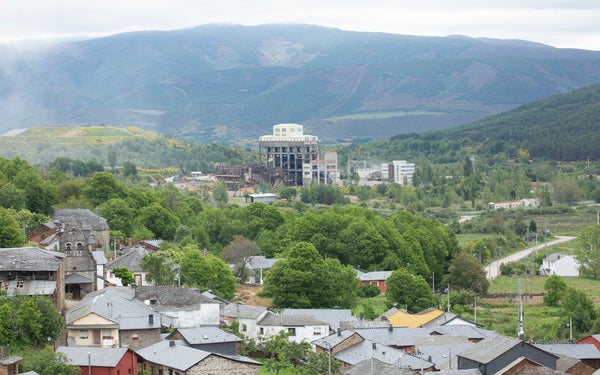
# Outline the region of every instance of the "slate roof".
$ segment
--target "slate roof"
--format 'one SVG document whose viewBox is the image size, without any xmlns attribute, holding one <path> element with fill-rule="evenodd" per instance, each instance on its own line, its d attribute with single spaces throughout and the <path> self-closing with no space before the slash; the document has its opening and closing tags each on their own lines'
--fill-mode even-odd
<svg viewBox="0 0 600 375">
<path fill-rule="evenodd" d="M 353 331 L 356 332 L 366 339 L 368 339 L 385 345 L 402 347 L 409 346 L 415 346 L 415 336 L 423 336 L 429 334 L 429 330 L 425 328 L 394 328 L 391 330 L 388 328 L 376 328 L 372 329 L 357 329 Z"/>
<path fill-rule="evenodd" d="M 233 361 L 251 364 L 260 365 L 262 364 L 247 357 L 234 355 L 226 355 L 218 353 L 212 353 L 177 344 L 174 341 L 172 345 L 170 341 L 162 341 L 157 343 L 136 351 L 137 354 L 146 360 L 154 363 L 182 371 L 185 371 L 212 355 L 229 359 Z"/>
<path fill-rule="evenodd" d="M 431 329 L 431 333 L 438 333 L 442 335 L 457 335 L 464 336 L 472 340 L 482 340 L 488 337 L 494 336 L 497 334 L 493 331 L 475 327 L 470 325 L 444 325 Z"/>
<path fill-rule="evenodd" d="M 134 299 L 134 293 L 133 288 L 127 287 L 108 287 L 86 295 L 78 304 L 66 313 L 66 322 L 68 326 L 75 321 L 83 317 L 93 313 L 119 324 L 123 323 L 123 329 L 151 329 L 160 328 L 161 324 L 160 316 L 154 313 L 154 311 L 139 301 Z M 149 315 L 154 315 L 153 324 L 149 325 Z"/>
<path fill-rule="evenodd" d="M 415 369 L 425 369 L 433 366 L 433 363 L 427 361 L 409 354 L 407 354 L 400 350 L 368 340 L 365 340 L 339 352 L 334 355 L 336 359 L 348 364 L 353 365 L 365 360 L 373 358 L 385 363 L 394 364 L 400 367 Z"/>
<path fill-rule="evenodd" d="M 111 270 L 118 267 L 126 267 L 129 271 L 136 272 L 143 272 L 140 266 L 140 262 L 143 256 L 150 252 L 144 248 L 140 246 L 134 246 L 127 250 L 127 252 L 123 255 L 107 264 L 105 269 Z"/>
<path fill-rule="evenodd" d="M 230 304 L 225 306 L 224 311 L 224 316 L 227 317 L 237 319 L 256 319 L 267 310 L 265 307 L 260 306 L 256 306 L 237 304 Z"/>
<path fill-rule="evenodd" d="M 263 256 L 252 256 L 247 259 L 249 260 L 248 264 L 251 269 L 269 269 L 281 258 L 267 258 Z"/>
<path fill-rule="evenodd" d="M 92 255 L 97 265 L 105 265 L 109 262 L 108 261 L 103 251 L 92 251 Z"/>
<path fill-rule="evenodd" d="M 128 348 L 94 347 L 72 346 L 61 346 L 56 349 L 56 351 L 64 354 L 70 360 L 70 364 L 78 366 L 88 366 L 90 362 L 92 367 L 101 367 L 114 368 L 128 351 Z"/>
<path fill-rule="evenodd" d="M 320 320 L 309 315 L 301 314 L 282 314 L 274 313 L 269 311 L 257 324 L 261 326 L 308 326 L 327 325 L 326 323 Z"/>
<path fill-rule="evenodd" d="M 66 255 L 58 252 L 46 250 L 35 247 L 20 247 L 18 248 L 0 248 L 0 271 L 57 271 L 59 268 L 61 260 L 65 258 Z"/>
<path fill-rule="evenodd" d="M 78 273 L 72 273 L 65 276 L 65 283 L 66 285 L 75 284 L 89 284 L 94 282 L 90 279 Z"/>
<path fill-rule="evenodd" d="M 543 350 L 550 353 L 560 356 L 565 356 L 574 358 L 579 359 L 600 359 L 600 351 L 592 344 L 572 344 L 568 343 L 566 344 L 533 344 L 534 346 Z"/>
<path fill-rule="evenodd" d="M 522 340 L 499 335 L 484 339 L 458 355 L 461 357 L 466 358 L 482 364 L 487 364 L 504 353 L 523 342 Z M 531 344 L 525 343 L 526 346 Z M 557 358 L 559 356 L 553 355 Z"/>
<path fill-rule="evenodd" d="M 196 328 L 180 328 L 167 337 L 168 338 L 178 332 L 179 332 L 185 341 L 190 345 L 221 343 L 225 343 L 238 342 L 242 341 L 239 337 L 215 327 L 200 327 Z"/>
<path fill-rule="evenodd" d="M 357 269 L 357 274 L 358 278 L 362 281 L 376 281 L 387 280 L 391 275 L 393 271 L 377 271 L 369 272 L 365 273 L 358 270 Z"/>
<path fill-rule="evenodd" d="M 339 328 L 346 330 L 366 329 L 383 328 L 388 329 L 390 325 L 388 321 L 378 321 L 362 320 L 358 319 L 356 320 L 344 321 L 340 321 L 340 324 Z"/>
<path fill-rule="evenodd" d="M 55 223 L 65 223 L 69 221 L 71 217 L 76 217 L 82 225 L 82 229 L 86 230 L 101 231 L 105 231 L 110 230 L 106 219 L 105 219 L 88 209 L 56 209 L 51 216 L 51 220 Z"/>
<path fill-rule="evenodd" d="M 359 319 L 352 315 L 352 311 L 348 309 L 284 309 L 282 313 L 285 314 L 300 314 L 307 315 L 311 316 L 328 324 L 331 330 L 336 330 L 341 327 L 340 324 L 341 321 L 354 321 Z"/>
<path fill-rule="evenodd" d="M 349 375 L 362 375 L 367 374 L 390 375 L 413 375 L 414 371 L 410 369 L 404 369 L 392 364 L 385 363 L 376 359 L 372 358 L 360 362 L 357 364 L 348 368 L 340 370 L 342 374 Z"/>
<path fill-rule="evenodd" d="M 199 309 L 202 304 L 218 304 L 219 302 L 211 299 L 203 295 L 201 291 L 183 286 L 139 286 L 135 288 L 135 298 L 143 302 L 151 300 L 156 300 L 156 304 L 152 307 L 158 312 L 163 311 L 195 309 Z"/>
<path fill-rule="evenodd" d="M 423 375 L 427 375 L 431 374 L 432 375 L 481 375 L 481 372 L 477 369 L 463 369 L 459 370 L 455 369 L 453 370 L 448 370 L 432 371 L 422 372 Z"/>
<path fill-rule="evenodd" d="M 425 359 L 434 363 L 437 369 L 442 369 L 457 368 L 457 360 L 456 355 L 470 348 L 474 344 L 466 342 L 463 343 L 435 345 L 419 345 L 416 349 L 415 355 L 423 359 Z"/>
<path fill-rule="evenodd" d="M 326 349 L 330 348 L 334 348 L 341 343 L 353 335 L 360 335 L 354 331 L 344 330 L 312 341 L 311 343 L 316 346 Z"/>
</svg>

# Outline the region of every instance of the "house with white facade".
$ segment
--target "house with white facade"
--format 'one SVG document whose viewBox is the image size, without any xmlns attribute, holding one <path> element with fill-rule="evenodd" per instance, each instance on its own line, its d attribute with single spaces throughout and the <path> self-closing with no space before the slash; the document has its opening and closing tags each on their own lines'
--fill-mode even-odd
<svg viewBox="0 0 600 375">
<path fill-rule="evenodd" d="M 276 335 L 283 331 L 288 332 L 290 341 L 294 341 L 299 343 L 303 341 L 311 342 L 317 339 L 329 335 L 329 325 L 326 323 L 312 316 L 304 314 L 281 314 L 268 311 L 257 323 L 258 333 L 259 336 L 271 336 Z"/>
<path fill-rule="evenodd" d="M 143 286 L 152 285 L 146 278 L 147 273 L 140 267 L 141 260 L 145 254 L 152 253 L 141 245 L 136 245 L 134 246 L 122 249 L 123 255 L 117 258 L 105 265 L 105 277 L 107 282 L 114 286 L 122 286 L 121 279 L 115 276 L 112 270 L 119 267 L 125 267 L 128 271 L 132 272 L 137 286 Z"/>
<path fill-rule="evenodd" d="M 250 338 L 257 339 L 259 331 L 257 325 L 259 320 L 263 318 L 268 312 L 267 307 L 257 306 L 253 306 L 233 303 L 225 306 L 224 309 L 224 322 L 229 325 L 236 321 L 239 325 L 239 332 Z"/>
<path fill-rule="evenodd" d="M 201 290 L 188 288 L 183 286 L 144 286 L 134 288 L 135 294 L 135 298 L 149 307 L 160 315 L 163 326 L 173 328 L 191 328 L 207 326 L 219 326 L 222 319 L 222 304 L 215 300 L 209 298 L 202 294 Z"/>
<path fill-rule="evenodd" d="M 572 276 L 579 276 L 579 263 L 574 256 L 555 253 L 550 255 L 543 259 L 542 265 L 540 267 L 540 274 L 545 275 Z"/>
</svg>

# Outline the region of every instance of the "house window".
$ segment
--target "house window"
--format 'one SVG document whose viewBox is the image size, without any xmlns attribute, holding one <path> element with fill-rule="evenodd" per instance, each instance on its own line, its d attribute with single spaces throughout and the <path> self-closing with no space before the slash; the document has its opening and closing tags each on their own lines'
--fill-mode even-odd
<svg viewBox="0 0 600 375">
<path fill-rule="evenodd" d="M 296 328 L 288 328 L 288 332 L 289 336 L 294 337 L 292 336 L 296 336 Z"/>
<path fill-rule="evenodd" d="M 321 329 L 321 327 L 314 327 L 313 330 L 313 335 L 320 335 L 322 334 Z"/>
<path fill-rule="evenodd" d="M 88 330 L 79 330 L 79 338 L 81 339 L 85 339 L 86 341 L 89 337 L 88 334 Z"/>
<path fill-rule="evenodd" d="M 259 330 L 259 335 L 264 335 L 264 329 L 262 326 Z"/>
<path fill-rule="evenodd" d="M 102 339 L 105 340 L 109 340 L 113 339 L 113 338 L 111 330 L 105 329 L 103 330 L 102 331 Z"/>
<path fill-rule="evenodd" d="M 67 255 L 70 255 L 72 250 L 72 244 L 70 243 L 66 243 L 66 251 Z"/>
<path fill-rule="evenodd" d="M 247 332 L 247 324 L 243 323 L 242 322 L 242 326 L 241 328 L 242 332 Z"/>
</svg>

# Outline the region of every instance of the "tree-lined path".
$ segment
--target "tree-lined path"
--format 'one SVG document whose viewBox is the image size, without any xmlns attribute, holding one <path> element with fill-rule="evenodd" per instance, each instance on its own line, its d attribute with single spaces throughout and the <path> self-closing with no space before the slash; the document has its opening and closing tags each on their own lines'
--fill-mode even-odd
<svg viewBox="0 0 600 375">
<path fill-rule="evenodd" d="M 508 256 L 495 261 L 494 261 L 485 267 L 487 278 L 489 280 L 495 279 L 499 274 L 499 269 L 500 265 L 520 260 L 520 259 L 524 258 L 530 254 L 539 250 L 543 250 L 545 246 L 547 247 L 561 243 L 567 242 L 575 239 L 577 237 L 571 236 L 557 236 L 557 239 L 549 242 L 539 244 Z"/>
</svg>

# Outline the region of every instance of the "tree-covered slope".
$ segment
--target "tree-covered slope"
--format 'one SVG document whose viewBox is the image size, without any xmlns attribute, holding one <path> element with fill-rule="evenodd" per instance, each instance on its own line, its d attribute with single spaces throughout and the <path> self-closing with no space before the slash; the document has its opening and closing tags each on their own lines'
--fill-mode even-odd
<svg viewBox="0 0 600 375">
<path fill-rule="evenodd" d="M 345 31 L 309 25 L 266 25 L 249 27 L 233 25 L 207 25 L 184 30 L 126 33 L 104 38 L 64 43 L 26 53 L 0 46 L 0 131 L 21 127 L 56 125 L 134 125 L 171 134 L 183 135 L 205 141 L 237 142 L 270 133 L 272 125 L 284 122 L 305 123 L 308 131 L 323 138 L 387 138 L 391 135 L 440 129 L 462 124 L 545 97 L 600 82 L 600 52 L 554 48 L 530 42 L 471 38 L 458 36 L 426 37 Z"/>
<path fill-rule="evenodd" d="M 561 161 L 590 160 L 600 160 L 600 84 L 587 87 L 520 106 L 512 110 L 488 117 L 472 123 L 447 129 L 419 134 L 397 134 L 388 141 L 373 141 L 360 144 L 356 143 L 346 147 L 340 151 L 342 158 L 359 159 L 368 155 L 369 159 L 387 161 L 397 159 L 410 159 L 425 158 L 431 162 L 441 163 L 463 161 L 466 156 L 478 155 L 482 157 L 508 159 L 519 157 L 538 158 Z"/>
</svg>

